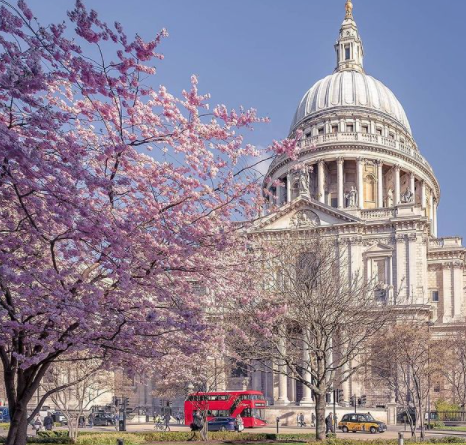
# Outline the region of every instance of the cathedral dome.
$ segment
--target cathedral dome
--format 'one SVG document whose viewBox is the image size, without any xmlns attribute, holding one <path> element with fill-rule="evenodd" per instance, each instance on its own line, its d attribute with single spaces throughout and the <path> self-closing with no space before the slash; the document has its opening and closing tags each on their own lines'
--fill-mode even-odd
<svg viewBox="0 0 466 445">
<path fill-rule="evenodd" d="M 402 106 L 390 89 L 381 82 L 363 72 L 351 69 L 347 70 L 339 70 L 319 81 L 310 89 L 306 93 L 300 102 L 291 125 L 291 131 L 300 123 L 321 113 L 343 108 L 366 111 L 390 118 L 403 126 L 406 131 L 411 134 L 410 126 L 405 112 Z"/>
</svg>

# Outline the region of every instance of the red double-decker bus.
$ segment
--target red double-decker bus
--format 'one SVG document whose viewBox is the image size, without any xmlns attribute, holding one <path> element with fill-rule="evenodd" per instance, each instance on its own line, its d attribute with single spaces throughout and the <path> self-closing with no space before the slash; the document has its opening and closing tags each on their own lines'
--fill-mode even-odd
<svg viewBox="0 0 466 445">
<path fill-rule="evenodd" d="M 215 417 L 234 417 L 241 416 L 245 428 L 261 427 L 266 425 L 264 411 L 267 403 L 261 391 L 250 391 L 235 391 L 213 392 L 198 392 L 190 394 L 184 404 L 185 418 L 185 424 L 190 425 L 193 421 L 193 413 L 197 410 L 206 412 L 207 420 L 210 420 Z"/>
</svg>

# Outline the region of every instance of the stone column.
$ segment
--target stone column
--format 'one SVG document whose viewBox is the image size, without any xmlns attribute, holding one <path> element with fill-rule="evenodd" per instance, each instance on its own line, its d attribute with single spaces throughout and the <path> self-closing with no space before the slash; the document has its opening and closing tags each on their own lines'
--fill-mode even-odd
<svg viewBox="0 0 466 445">
<path fill-rule="evenodd" d="M 418 289 L 416 269 L 416 260 L 417 256 L 416 253 L 417 241 L 417 237 L 415 233 L 409 234 L 408 239 L 408 291 L 409 295 L 413 297 L 413 303 L 422 304 L 422 295 L 418 295 Z"/>
<path fill-rule="evenodd" d="M 411 172 L 410 175 L 410 190 L 413 196 L 413 203 L 415 203 L 415 176 L 413 172 Z"/>
<path fill-rule="evenodd" d="M 383 202 L 383 163 L 382 161 L 378 161 L 377 166 L 377 206 L 380 208 L 384 207 Z"/>
<path fill-rule="evenodd" d="M 278 367 L 279 376 L 278 374 L 279 383 L 277 404 L 285 405 L 289 404 L 288 395 L 287 381 L 286 368 L 286 364 L 280 364 Z M 279 347 L 284 353 L 286 347 L 283 338 L 280 342 Z"/>
<path fill-rule="evenodd" d="M 358 205 L 360 209 L 364 209 L 364 199 L 363 178 L 363 159 L 359 158 L 357 160 L 357 173 L 358 195 Z"/>
<path fill-rule="evenodd" d="M 424 180 L 421 183 L 421 203 L 422 209 L 425 209 L 427 205 L 426 194 L 426 184 Z"/>
<path fill-rule="evenodd" d="M 448 263 L 443 265 L 442 271 L 443 277 L 443 322 L 449 321 L 452 316 L 452 279 L 451 265 L 452 264 Z"/>
<path fill-rule="evenodd" d="M 431 189 L 430 194 L 429 200 L 430 210 L 430 215 L 429 215 L 431 223 L 431 235 L 434 236 L 434 216 L 433 218 L 434 212 L 434 207 L 433 192 Z"/>
<path fill-rule="evenodd" d="M 296 381 L 293 379 L 288 379 L 288 396 L 290 403 L 296 404 Z"/>
<path fill-rule="evenodd" d="M 455 262 L 453 265 L 453 317 L 457 319 L 461 318 L 462 316 L 463 301 L 464 297 L 463 290 L 464 285 L 463 268 L 463 264 L 460 262 Z"/>
<path fill-rule="evenodd" d="M 325 161 L 321 160 L 318 163 L 318 186 L 319 200 L 321 203 L 325 203 L 325 199 L 324 180 L 324 162 Z"/>
<path fill-rule="evenodd" d="M 303 340 L 303 352 L 302 350 L 303 368 L 304 366 L 303 375 L 304 379 L 309 382 L 311 381 L 311 373 L 307 370 L 309 369 L 310 357 L 309 352 L 306 346 L 306 342 Z M 307 386 L 303 384 L 303 393 L 302 398 L 299 405 L 303 406 L 312 404 L 312 393 L 311 389 Z"/>
<path fill-rule="evenodd" d="M 344 159 L 342 158 L 338 158 L 337 161 L 337 173 L 338 195 L 338 208 L 340 209 L 344 208 Z"/>
<path fill-rule="evenodd" d="M 397 235 L 396 240 L 396 293 L 397 303 L 405 304 L 409 302 L 404 301 L 406 298 L 407 279 L 406 274 L 406 244 L 405 240 L 404 235 Z"/>
<path fill-rule="evenodd" d="M 433 236 L 438 237 L 437 226 L 437 202 L 434 198 L 433 205 Z"/>
<path fill-rule="evenodd" d="M 395 192 L 394 203 L 395 205 L 399 205 L 400 203 L 400 194 L 401 196 L 400 187 L 400 167 L 401 166 L 397 165 L 395 167 Z"/>
<path fill-rule="evenodd" d="M 263 391 L 262 390 L 262 372 L 258 363 L 255 364 L 255 369 L 252 374 L 251 385 L 253 390 Z"/>
<path fill-rule="evenodd" d="M 289 173 L 287 175 L 287 201 L 288 203 L 291 202 L 292 190 L 292 175 L 293 174 Z"/>
</svg>

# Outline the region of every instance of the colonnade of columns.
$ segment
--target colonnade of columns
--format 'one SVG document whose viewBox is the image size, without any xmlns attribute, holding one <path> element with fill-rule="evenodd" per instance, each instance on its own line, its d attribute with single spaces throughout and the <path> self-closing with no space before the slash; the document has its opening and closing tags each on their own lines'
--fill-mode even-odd
<svg viewBox="0 0 466 445">
<path fill-rule="evenodd" d="M 424 209 L 429 208 L 433 236 L 437 235 L 437 203 L 433 191 L 429 189 L 424 179 L 416 177 L 414 173 L 404 170 L 398 165 L 384 164 L 381 160 L 369 162 L 375 165 L 373 176 L 376 184 L 374 203 L 371 208 L 391 208 L 404 203 L 417 202 Z M 338 158 L 329 161 L 320 160 L 312 165 L 312 174 L 317 175 L 316 182 L 314 177 L 312 181 L 308 180 L 314 184 L 315 189 L 313 195 L 319 202 L 330 205 L 328 197 L 329 191 L 328 176 L 326 172 L 326 165 L 336 161 L 336 201 L 334 205 L 340 209 L 351 208 L 365 209 L 367 205 L 364 184 L 366 175 L 364 170 L 367 161 L 363 158 L 351 159 Z M 276 191 L 277 198 L 276 203 L 282 205 L 293 200 L 297 193 L 295 187 L 297 172 L 289 172 L 282 180 L 287 188 L 278 187 Z M 347 161 L 355 163 L 356 171 L 356 177 L 351 186 L 345 177 Z M 394 177 L 389 188 L 385 183 L 385 175 L 389 172 Z M 401 182 L 402 174 L 408 175 L 406 186 L 403 191 Z M 420 186 L 421 190 L 420 195 L 416 196 L 416 186 Z M 345 190 L 345 186 L 349 189 L 351 190 Z M 332 193 L 335 198 L 335 192 Z"/>
</svg>

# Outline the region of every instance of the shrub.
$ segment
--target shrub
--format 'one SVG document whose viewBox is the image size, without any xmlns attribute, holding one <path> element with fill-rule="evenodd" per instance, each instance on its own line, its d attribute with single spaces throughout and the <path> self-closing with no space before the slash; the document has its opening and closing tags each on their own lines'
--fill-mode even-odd
<svg viewBox="0 0 466 445">
<path fill-rule="evenodd" d="M 39 431 L 37 434 L 38 437 L 68 437 L 68 431 L 60 430 L 56 430 L 54 431 Z"/>
<path fill-rule="evenodd" d="M 466 439 L 456 436 L 448 436 L 444 437 L 436 438 L 431 438 L 429 441 L 430 443 L 439 444 L 464 443 L 466 443 Z"/>
<path fill-rule="evenodd" d="M 117 439 L 124 439 L 125 445 L 136 445 L 141 444 L 147 442 L 145 438 L 143 433 L 132 433 L 122 432 L 120 433 L 97 433 L 89 434 L 85 433 L 78 435 L 77 444 L 82 445 L 115 445 Z"/>
</svg>

